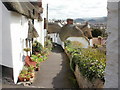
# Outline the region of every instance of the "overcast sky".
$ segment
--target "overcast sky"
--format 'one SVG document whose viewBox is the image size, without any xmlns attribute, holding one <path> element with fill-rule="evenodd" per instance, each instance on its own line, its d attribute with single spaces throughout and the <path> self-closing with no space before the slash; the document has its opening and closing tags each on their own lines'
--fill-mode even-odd
<svg viewBox="0 0 120 90">
<path fill-rule="evenodd" d="M 49 6 L 49 19 L 60 19 L 73 18 L 77 18 L 92 17 L 98 17 L 107 16 L 107 0 L 46 0 Z"/>
</svg>

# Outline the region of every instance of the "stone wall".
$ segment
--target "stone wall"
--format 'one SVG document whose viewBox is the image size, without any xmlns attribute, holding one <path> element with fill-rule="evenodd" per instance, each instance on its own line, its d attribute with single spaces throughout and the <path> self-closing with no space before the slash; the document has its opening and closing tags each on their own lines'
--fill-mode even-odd
<svg viewBox="0 0 120 90">
<path fill-rule="evenodd" d="M 80 89 L 81 88 L 103 88 L 104 84 L 104 82 L 99 79 L 97 79 L 91 82 L 92 81 L 90 81 L 81 74 L 79 70 L 78 65 L 76 65 L 75 72 L 74 73 L 78 83 Z"/>
<path fill-rule="evenodd" d="M 107 61 L 105 73 L 105 83 L 104 88 L 118 88 L 118 29 L 119 31 L 118 26 L 119 24 L 118 23 L 119 17 L 118 19 L 119 15 L 118 17 L 119 12 L 118 12 L 120 7 L 120 3 L 119 2 L 118 4 L 119 0 L 114 0 L 114 2 L 111 0 L 109 0 L 108 3 L 108 18 L 107 27 L 107 31 L 109 34 L 107 41 Z"/>
</svg>

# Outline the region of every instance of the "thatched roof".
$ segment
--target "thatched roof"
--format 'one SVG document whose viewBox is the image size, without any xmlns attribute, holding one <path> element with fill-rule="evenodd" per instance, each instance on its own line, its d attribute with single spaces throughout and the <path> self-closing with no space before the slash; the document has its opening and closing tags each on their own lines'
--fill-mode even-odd
<svg viewBox="0 0 120 90">
<path fill-rule="evenodd" d="M 69 37 L 85 37 L 83 38 L 88 37 L 88 38 L 92 37 L 92 36 L 91 32 L 87 26 L 87 24 L 83 25 L 84 26 L 79 26 L 79 27 L 76 25 L 71 24 L 67 24 L 62 27 L 59 25 L 57 24 L 59 23 L 48 23 L 48 33 L 59 33 L 59 35 L 61 40 L 64 41 Z"/>
<path fill-rule="evenodd" d="M 48 33 L 56 33 L 60 32 L 61 28 L 57 23 L 48 23 Z"/>
<path fill-rule="evenodd" d="M 8 10 L 16 12 L 21 14 L 29 18 L 38 19 L 39 14 L 38 16 L 39 12 L 40 13 L 39 9 L 34 6 L 34 5 L 29 2 L 19 2 L 18 0 L 14 0 L 17 2 L 3 2 L 3 3 L 6 7 Z"/>
<path fill-rule="evenodd" d="M 68 37 L 83 37 L 84 35 L 85 34 L 81 31 L 83 30 L 81 30 L 77 27 L 75 25 L 69 24 L 64 26 L 61 28 L 61 29 L 60 33 L 59 33 L 61 41 L 65 41 Z"/>
<path fill-rule="evenodd" d="M 84 23 L 86 24 L 78 25 L 80 24 L 76 25 L 76 26 L 81 29 L 83 29 L 87 27 L 88 27 L 88 22 Z"/>
<path fill-rule="evenodd" d="M 38 11 L 39 13 L 43 13 L 42 2 L 30 2 Z"/>
</svg>

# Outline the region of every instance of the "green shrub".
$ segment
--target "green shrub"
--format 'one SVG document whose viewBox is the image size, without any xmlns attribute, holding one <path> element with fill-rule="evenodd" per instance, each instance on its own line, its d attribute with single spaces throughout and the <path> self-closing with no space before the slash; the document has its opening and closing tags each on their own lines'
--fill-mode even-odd
<svg viewBox="0 0 120 90">
<path fill-rule="evenodd" d="M 71 56 L 70 65 L 72 70 L 75 70 L 75 66 L 78 65 L 79 67 L 79 69 L 82 75 L 86 77 L 91 81 L 97 78 L 98 78 L 104 81 L 104 74 L 106 63 L 106 57 L 105 53 L 98 50 L 99 49 L 87 48 L 81 48 L 71 47 L 70 43 L 69 45 L 64 48 L 67 50 L 67 54 L 68 52 Z"/>
<path fill-rule="evenodd" d="M 45 48 L 49 48 L 47 49 L 52 50 L 53 46 L 52 42 L 50 40 L 46 40 L 45 43 Z"/>
<path fill-rule="evenodd" d="M 102 35 L 102 31 L 99 29 L 96 29 L 92 30 L 92 35 L 93 37 L 97 37 Z"/>
<path fill-rule="evenodd" d="M 43 46 L 41 45 L 42 44 L 37 41 L 34 41 L 33 46 L 32 44 L 33 53 L 34 55 L 36 51 L 37 52 L 41 53 L 43 50 Z"/>
</svg>

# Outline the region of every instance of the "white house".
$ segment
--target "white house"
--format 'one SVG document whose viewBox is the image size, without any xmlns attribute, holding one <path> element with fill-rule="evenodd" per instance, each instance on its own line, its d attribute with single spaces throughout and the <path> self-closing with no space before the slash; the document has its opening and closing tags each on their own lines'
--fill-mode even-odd
<svg viewBox="0 0 120 90">
<path fill-rule="evenodd" d="M 37 40 L 43 45 L 44 45 L 44 31 L 43 24 L 44 24 L 43 20 L 41 20 L 42 8 L 39 5 L 39 3 L 34 4 L 29 2 L 1 2 L 0 0 L 0 5 L 2 9 L 0 9 L 0 14 L 2 18 L 1 22 L 0 23 L 0 32 L 2 32 L 2 39 L 0 39 L 0 42 L 2 42 L 2 61 L 0 63 L 3 67 L 7 67 L 12 69 L 11 76 L 14 80 L 14 83 L 17 83 L 18 76 L 23 67 L 24 63 L 24 56 L 27 54 L 22 50 L 27 47 L 27 43 L 31 46 L 31 41 L 28 42 L 27 39 L 29 36 L 28 31 L 29 33 L 29 22 L 33 25 L 34 23 L 34 28 L 35 28 L 39 36 L 40 37 L 36 37 Z M 38 4 L 38 7 L 35 6 L 37 6 Z M 43 15 L 42 18 L 44 17 Z M 5 72 L 4 70 L 3 72 Z"/>
<path fill-rule="evenodd" d="M 82 30 L 80 33 L 79 29 L 77 33 L 76 29 L 75 31 L 74 28 L 68 27 L 70 28 L 66 27 L 64 30 L 60 30 L 64 28 L 62 28 L 63 26 L 59 21 L 57 22 L 49 22 L 48 25 L 48 34 L 49 32 L 48 37 L 49 35 L 52 40 L 52 42 L 56 43 L 62 46 L 63 50 L 64 48 L 64 43 L 60 38 L 60 31 L 61 33 L 61 38 L 63 38 L 67 36 L 70 36 L 66 39 L 72 41 L 77 41 L 81 43 L 82 43 L 83 47 L 83 48 L 87 48 L 89 45 L 88 41 L 85 37 L 81 36 L 83 35 L 81 32 L 86 33 L 87 30 L 87 36 L 90 37 L 91 35 L 89 28 L 90 28 L 89 24 L 85 25 L 87 24 L 83 25 L 79 25 L 79 28 L 83 27 L 85 27 L 80 30 Z M 70 35 L 67 35 L 68 34 Z"/>
</svg>

